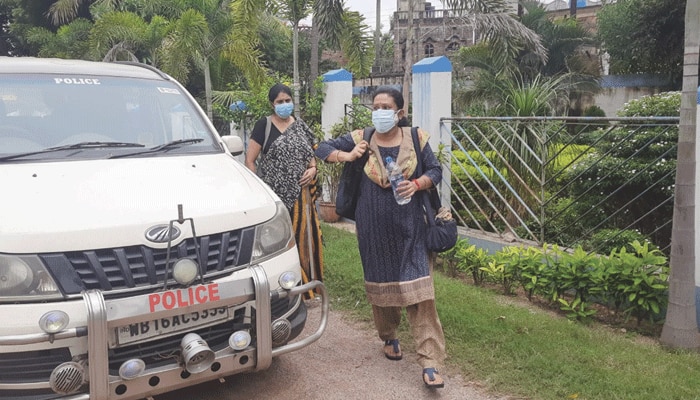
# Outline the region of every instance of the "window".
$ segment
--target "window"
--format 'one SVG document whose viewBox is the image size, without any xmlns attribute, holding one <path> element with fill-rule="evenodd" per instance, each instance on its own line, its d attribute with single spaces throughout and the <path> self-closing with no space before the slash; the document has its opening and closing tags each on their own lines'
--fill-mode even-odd
<svg viewBox="0 0 700 400">
<path fill-rule="evenodd" d="M 424 49 L 425 57 L 433 57 L 434 53 L 434 47 L 432 43 L 426 43 Z"/>
<path fill-rule="evenodd" d="M 456 51 L 460 48 L 460 44 L 457 42 L 452 42 L 447 46 L 446 50 L 448 53 L 452 53 Z"/>
</svg>

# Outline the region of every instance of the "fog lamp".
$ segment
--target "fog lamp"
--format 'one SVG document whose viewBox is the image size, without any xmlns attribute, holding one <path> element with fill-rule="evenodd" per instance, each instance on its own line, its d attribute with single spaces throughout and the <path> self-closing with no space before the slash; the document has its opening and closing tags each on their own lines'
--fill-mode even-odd
<svg viewBox="0 0 700 400">
<path fill-rule="evenodd" d="M 135 378 L 142 374 L 145 370 L 146 366 L 144 361 L 140 359 L 131 359 L 122 363 L 119 369 L 119 375 L 122 379 L 126 380 L 130 380 Z"/>
<path fill-rule="evenodd" d="M 179 260 L 174 264 L 173 271 L 173 277 L 179 284 L 187 286 L 193 282 L 197 277 L 199 268 L 197 263 L 191 259 L 184 258 Z"/>
<path fill-rule="evenodd" d="M 284 289 L 289 290 L 295 287 L 298 279 L 297 274 L 291 271 L 284 271 L 279 277 L 278 282 L 280 286 Z"/>
<path fill-rule="evenodd" d="M 215 359 L 215 355 L 206 342 L 198 335 L 194 333 L 188 333 L 181 339 L 181 348 L 183 361 L 185 365 L 186 370 L 191 373 L 199 373 L 208 369 Z"/>
<path fill-rule="evenodd" d="M 51 334 L 57 333 L 61 331 L 68 325 L 69 321 L 69 317 L 65 312 L 58 310 L 53 310 L 44 314 L 40 317 L 39 324 L 40 328 L 46 333 Z"/>
<path fill-rule="evenodd" d="M 243 330 L 241 331 L 237 331 L 232 334 L 229 338 L 229 346 L 234 350 L 242 350 L 249 346 L 251 342 L 251 336 L 248 331 Z"/>
</svg>

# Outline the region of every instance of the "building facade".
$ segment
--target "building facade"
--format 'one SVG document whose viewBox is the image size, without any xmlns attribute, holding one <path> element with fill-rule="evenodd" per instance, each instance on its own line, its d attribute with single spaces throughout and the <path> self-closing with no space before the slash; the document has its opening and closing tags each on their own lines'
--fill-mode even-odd
<svg viewBox="0 0 700 400">
<path fill-rule="evenodd" d="M 430 2 L 421 0 L 413 0 L 413 15 L 412 19 L 413 37 L 413 62 L 429 57 L 445 56 L 449 57 L 462 47 L 474 45 L 478 40 L 478 33 L 475 29 L 472 16 L 465 13 L 460 13 L 447 9 L 439 9 Z M 397 10 L 394 14 L 391 23 L 391 28 L 394 38 L 394 71 L 401 71 L 406 61 L 407 46 L 406 42 L 409 26 L 409 0 L 397 0 Z M 513 13 L 517 13 L 517 0 L 507 0 Z"/>
</svg>

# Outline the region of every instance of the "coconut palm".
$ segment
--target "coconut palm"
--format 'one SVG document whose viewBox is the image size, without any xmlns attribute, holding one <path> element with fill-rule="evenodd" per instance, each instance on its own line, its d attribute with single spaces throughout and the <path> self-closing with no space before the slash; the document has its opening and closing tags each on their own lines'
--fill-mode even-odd
<svg viewBox="0 0 700 400">
<path fill-rule="evenodd" d="M 670 279 L 668 308 L 660 339 L 662 343 L 670 347 L 694 350 L 700 349 L 700 339 L 696 316 L 695 273 L 696 255 L 695 251 L 696 187 L 696 143 L 698 67 L 698 51 L 700 47 L 700 3 L 696 1 L 688 1 L 686 5 L 685 26 L 684 78 L 681 105 L 681 116 L 678 145 L 678 155 L 676 177 L 672 234 Z"/>
</svg>

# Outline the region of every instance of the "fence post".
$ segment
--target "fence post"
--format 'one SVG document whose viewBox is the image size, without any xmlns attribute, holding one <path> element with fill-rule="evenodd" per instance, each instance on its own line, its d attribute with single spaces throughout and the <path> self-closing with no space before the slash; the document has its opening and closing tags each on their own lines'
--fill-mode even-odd
<svg viewBox="0 0 700 400">
<path fill-rule="evenodd" d="M 338 123 L 342 123 L 345 113 L 345 105 L 352 103 L 352 74 L 344 69 L 338 69 L 329 71 L 323 75 L 324 89 L 324 102 L 322 106 L 321 119 L 321 125 L 326 139 L 330 137 L 330 130 L 332 126 Z"/>
<path fill-rule="evenodd" d="M 452 94 L 452 65 L 448 58 L 444 56 L 425 58 L 414 64 L 412 68 L 413 75 L 412 90 L 412 125 L 420 127 L 431 135 L 429 142 L 433 151 L 438 151 L 440 143 L 444 144 L 444 154 L 451 154 L 451 139 L 449 131 L 444 131 L 440 126 L 440 118 L 451 118 Z M 442 205 L 450 205 L 450 187 L 451 175 L 448 163 L 448 167 L 443 166 L 443 181 L 439 188 Z"/>
</svg>

